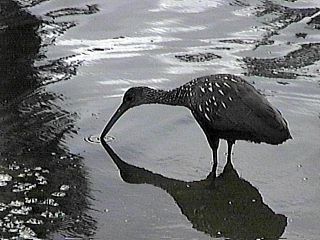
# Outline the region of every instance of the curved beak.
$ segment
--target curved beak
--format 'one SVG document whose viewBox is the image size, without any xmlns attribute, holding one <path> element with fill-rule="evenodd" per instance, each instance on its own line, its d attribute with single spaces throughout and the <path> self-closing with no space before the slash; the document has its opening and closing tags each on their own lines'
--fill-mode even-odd
<svg viewBox="0 0 320 240">
<path fill-rule="evenodd" d="M 114 114 L 109 121 L 105 127 L 100 137 L 100 139 L 103 139 L 112 127 L 116 122 L 129 108 L 130 107 L 126 104 L 122 103 Z"/>
</svg>

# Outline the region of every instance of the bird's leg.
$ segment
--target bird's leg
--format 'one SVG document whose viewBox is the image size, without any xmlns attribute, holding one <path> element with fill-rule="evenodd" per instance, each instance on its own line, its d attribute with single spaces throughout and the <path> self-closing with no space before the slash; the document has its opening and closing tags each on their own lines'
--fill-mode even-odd
<svg viewBox="0 0 320 240">
<path fill-rule="evenodd" d="M 212 147 L 213 160 L 213 164 L 212 169 L 209 175 L 210 176 L 215 178 L 216 176 L 216 172 L 218 160 L 217 157 L 217 152 L 219 145 L 219 139 L 215 138 L 213 139 L 208 139 L 211 149 Z"/>
<path fill-rule="evenodd" d="M 227 163 L 231 163 L 231 158 L 233 144 L 236 142 L 233 140 L 227 140 L 228 148 Z"/>
</svg>

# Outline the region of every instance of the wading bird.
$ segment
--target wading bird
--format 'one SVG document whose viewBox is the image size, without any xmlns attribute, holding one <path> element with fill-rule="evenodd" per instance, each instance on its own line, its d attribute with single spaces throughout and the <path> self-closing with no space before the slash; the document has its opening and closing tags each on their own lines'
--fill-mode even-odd
<svg viewBox="0 0 320 240">
<path fill-rule="evenodd" d="M 101 135 L 102 140 L 118 119 L 130 108 L 144 104 L 163 104 L 187 107 L 192 113 L 198 123 L 203 130 L 212 149 L 213 153 L 213 165 L 211 173 L 215 176 L 217 164 L 217 151 L 220 139 L 225 139 L 228 144 L 228 161 L 231 161 L 231 155 L 232 147 L 236 140 L 245 140 L 257 143 L 263 142 L 275 145 L 280 144 L 291 138 L 287 123 L 278 110 L 271 106 L 267 99 L 262 95 L 251 85 L 243 79 L 237 76 L 226 74 L 218 74 L 216 75 L 206 76 L 195 79 L 175 89 L 166 91 L 153 89 L 146 87 L 133 87 L 127 90 L 123 97 L 123 101 L 104 129 Z"/>
</svg>

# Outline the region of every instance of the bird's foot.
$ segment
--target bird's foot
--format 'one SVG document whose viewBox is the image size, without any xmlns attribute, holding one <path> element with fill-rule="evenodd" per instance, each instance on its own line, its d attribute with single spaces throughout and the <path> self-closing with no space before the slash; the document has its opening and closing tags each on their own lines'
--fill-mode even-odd
<svg viewBox="0 0 320 240">
<path fill-rule="evenodd" d="M 215 172 L 210 172 L 208 176 L 207 177 L 208 180 L 213 181 L 216 179 L 216 172 L 214 171 Z"/>
</svg>

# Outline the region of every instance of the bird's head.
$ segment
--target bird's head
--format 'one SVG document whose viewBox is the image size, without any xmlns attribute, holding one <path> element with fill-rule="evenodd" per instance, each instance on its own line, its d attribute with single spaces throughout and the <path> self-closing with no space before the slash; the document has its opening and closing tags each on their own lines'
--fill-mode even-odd
<svg viewBox="0 0 320 240">
<path fill-rule="evenodd" d="M 104 129 L 101 135 L 102 140 L 105 136 L 120 117 L 129 109 L 133 107 L 138 106 L 142 104 L 148 103 L 148 102 L 150 98 L 150 93 L 155 90 L 146 87 L 132 87 L 126 91 L 123 97 L 122 102 L 121 104 L 108 123 Z"/>
<path fill-rule="evenodd" d="M 142 104 L 146 103 L 147 97 L 147 93 L 149 92 L 150 88 L 146 87 L 132 87 L 126 91 L 123 97 L 122 104 L 123 105 L 127 106 L 128 109 L 132 107 L 141 105 Z"/>
</svg>

